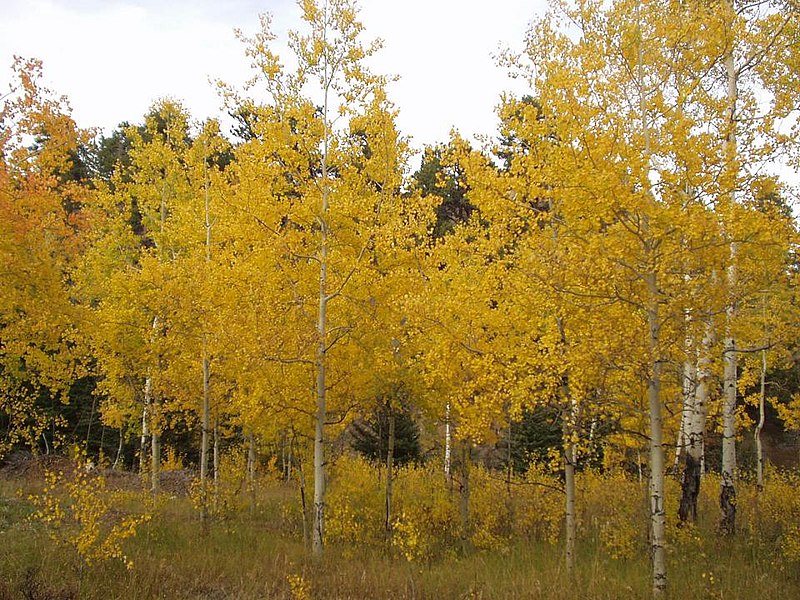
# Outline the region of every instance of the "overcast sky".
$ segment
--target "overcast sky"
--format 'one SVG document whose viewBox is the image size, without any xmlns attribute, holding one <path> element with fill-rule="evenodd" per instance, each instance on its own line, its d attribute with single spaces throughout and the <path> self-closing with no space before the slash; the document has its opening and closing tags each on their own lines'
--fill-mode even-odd
<svg viewBox="0 0 800 600">
<path fill-rule="evenodd" d="M 0 85 L 9 78 L 13 54 L 43 59 L 47 86 L 68 97 L 79 126 L 112 128 L 122 121 L 139 122 L 155 99 L 167 96 L 181 100 L 197 120 L 218 114 L 220 101 L 208 78 L 239 84 L 252 74 L 241 43 L 233 35 L 236 26 L 246 34 L 257 31 L 259 12 L 272 13 L 275 31 L 283 40 L 289 28 L 301 28 L 300 10 L 293 0 L 3 0 L 0 35 Z M 366 40 L 381 37 L 386 45 L 374 62 L 373 71 L 402 77 L 389 88 L 390 97 L 400 109 L 399 126 L 416 147 L 446 139 L 452 126 L 466 135 L 494 133 L 496 124 L 495 110 L 501 91 L 525 92 L 521 82 L 509 79 L 493 57 L 502 46 L 520 49 L 530 20 L 545 9 L 546 0 L 360 0 L 361 19 L 366 28 Z"/>
</svg>

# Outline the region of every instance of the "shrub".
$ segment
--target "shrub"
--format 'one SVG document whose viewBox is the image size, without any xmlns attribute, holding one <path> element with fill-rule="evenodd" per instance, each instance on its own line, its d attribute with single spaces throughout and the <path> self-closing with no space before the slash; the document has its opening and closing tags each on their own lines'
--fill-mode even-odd
<svg viewBox="0 0 800 600">
<path fill-rule="evenodd" d="M 105 478 L 78 461 L 71 477 L 61 471 L 45 471 L 45 486 L 41 494 L 29 498 L 36 509 L 31 518 L 46 525 L 51 538 L 54 542 L 73 548 L 80 560 L 81 567 L 91 565 L 96 562 L 115 559 L 120 561 L 129 569 L 133 569 L 133 562 L 123 553 L 122 542 L 136 534 L 137 528 L 151 518 L 150 513 L 136 514 L 126 514 L 121 508 L 123 501 L 122 494 L 107 490 Z"/>
</svg>

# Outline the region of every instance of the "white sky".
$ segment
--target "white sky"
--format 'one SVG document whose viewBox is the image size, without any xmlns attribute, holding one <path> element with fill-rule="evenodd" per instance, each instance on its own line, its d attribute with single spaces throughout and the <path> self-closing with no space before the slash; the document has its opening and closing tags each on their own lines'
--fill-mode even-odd
<svg viewBox="0 0 800 600">
<path fill-rule="evenodd" d="M 112 129 L 121 121 L 140 122 L 154 100 L 167 96 L 180 100 L 197 120 L 218 115 L 221 103 L 208 78 L 221 79 L 237 86 L 252 74 L 243 46 L 232 33 L 237 26 L 250 35 L 258 29 L 258 13 L 273 13 L 275 31 L 282 41 L 288 28 L 303 29 L 295 0 L 0 0 L 0 90 L 6 87 L 14 54 L 43 59 L 46 85 L 69 99 L 79 126 Z M 390 97 L 400 110 L 398 125 L 403 134 L 411 136 L 414 147 L 446 140 L 452 126 L 466 135 L 495 133 L 496 125 L 495 109 L 502 91 L 525 92 L 522 82 L 509 79 L 492 57 L 503 46 L 520 49 L 530 20 L 543 11 L 547 0 L 360 0 L 361 19 L 365 26 L 365 42 L 379 36 L 386 44 L 372 66 L 377 73 L 401 75 L 401 79 L 389 88 Z"/>
</svg>

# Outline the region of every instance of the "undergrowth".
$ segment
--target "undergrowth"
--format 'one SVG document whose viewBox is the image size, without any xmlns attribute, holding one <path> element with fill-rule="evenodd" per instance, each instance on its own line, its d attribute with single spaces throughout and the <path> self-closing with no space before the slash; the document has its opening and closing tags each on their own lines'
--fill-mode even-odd
<svg viewBox="0 0 800 600">
<path fill-rule="evenodd" d="M 272 473 L 261 474 L 255 496 L 242 487 L 238 497 L 226 488 L 225 510 L 218 510 L 206 536 L 202 532 L 191 496 L 163 496 L 155 505 L 146 503 L 146 495 L 107 493 L 100 523 L 107 527 L 132 515 L 152 515 L 138 523 L 135 536 L 117 540 L 126 560 L 75 561 L 75 548 L 54 541 L 51 521 L 33 518 L 46 494 L 65 494 L 52 500 L 68 506 L 70 486 L 55 489 L 38 478 L 0 480 L 0 599 L 21 598 L 48 600 L 75 598 L 539 598 L 647 598 L 650 594 L 646 484 L 623 473 L 579 473 L 579 535 L 576 571 L 571 579 L 564 569 L 562 539 L 563 498 L 558 477 L 537 470 L 512 481 L 480 468 L 471 469 L 469 518 L 465 528 L 459 504 L 463 483 L 456 477 L 447 482 L 437 469 L 409 468 L 397 472 L 391 532 L 385 531 L 384 496 L 385 476 L 360 459 L 343 458 L 331 472 L 326 553 L 321 560 L 310 559 L 303 536 L 303 516 L 298 481 L 282 481 Z M 760 495 L 749 481 L 739 481 L 739 533 L 723 540 L 716 535 L 718 484 L 714 475 L 704 477 L 697 525 L 679 527 L 676 521 L 678 482 L 669 479 L 669 585 L 672 598 L 707 598 L 800 597 L 800 507 L 795 476 L 772 472 Z M 82 527 L 79 519 L 64 517 L 58 526 L 74 533 Z"/>
</svg>

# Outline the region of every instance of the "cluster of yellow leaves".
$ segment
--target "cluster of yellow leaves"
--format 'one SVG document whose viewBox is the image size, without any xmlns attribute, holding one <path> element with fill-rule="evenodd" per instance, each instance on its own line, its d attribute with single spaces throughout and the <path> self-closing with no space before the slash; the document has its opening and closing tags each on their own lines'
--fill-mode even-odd
<svg viewBox="0 0 800 600">
<path fill-rule="evenodd" d="M 163 450 L 161 464 L 161 470 L 165 472 L 180 471 L 185 468 L 183 457 L 177 453 L 177 451 L 171 446 L 166 446 Z"/>
<path fill-rule="evenodd" d="M 90 472 L 90 467 L 85 463 L 78 462 L 73 474 L 67 476 L 62 472 L 47 471 L 45 475 L 45 486 L 41 493 L 29 498 L 36 509 L 31 518 L 44 524 L 54 542 L 71 547 L 77 554 L 83 566 L 106 560 L 120 560 L 129 570 L 134 567 L 133 561 L 125 555 L 122 546 L 125 540 L 136 535 L 138 528 L 151 519 L 151 514 L 126 514 L 121 504 L 121 498 L 106 488 L 105 480 L 101 475 Z"/>
<path fill-rule="evenodd" d="M 311 600 L 312 597 L 311 592 L 311 584 L 300 574 L 292 574 L 287 576 L 287 580 L 290 588 L 290 592 L 292 600 Z"/>
<path fill-rule="evenodd" d="M 393 526 L 392 546 L 409 562 L 423 560 L 430 557 L 431 551 L 430 540 L 423 536 L 413 520 L 404 513 L 401 513 L 399 517 L 394 521 Z"/>
<path fill-rule="evenodd" d="M 470 500 L 467 540 L 460 510 L 460 482 L 456 474 L 449 483 L 438 469 L 427 467 L 408 467 L 397 471 L 394 484 L 391 544 L 407 560 L 430 560 L 457 552 L 464 541 L 472 547 L 485 550 L 500 550 L 508 547 L 514 536 L 533 537 L 555 544 L 558 540 L 563 516 L 563 498 L 557 477 L 534 468 L 523 477 L 515 477 L 509 484 L 502 478 L 481 467 L 471 469 L 469 476 Z M 353 547 L 365 544 L 378 545 L 385 543 L 384 520 L 384 482 L 379 479 L 377 469 L 363 459 L 345 456 L 339 459 L 333 472 L 329 493 L 330 510 L 327 523 L 329 539 Z"/>
<path fill-rule="evenodd" d="M 800 499 L 797 490 L 800 485 L 800 474 L 789 472 L 782 472 L 769 468 L 765 474 L 765 484 L 762 492 L 738 499 L 738 507 L 748 511 L 747 520 L 748 527 L 753 534 L 760 537 L 762 541 L 772 542 L 776 544 L 782 556 L 792 565 L 800 564 Z"/>
<path fill-rule="evenodd" d="M 607 474 L 590 471 L 581 474 L 578 480 L 579 517 L 590 530 L 595 532 L 600 542 L 614 559 L 632 558 L 646 546 L 647 538 L 640 525 L 646 509 L 645 490 L 642 484 L 627 477 L 620 471 L 612 471 Z"/>
<path fill-rule="evenodd" d="M 550 472 L 535 466 L 524 476 L 513 477 L 509 483 L 503 477 L 479 467 L 471 468 L 470 475 L 469 536 L 466 542 L 475 549 L 502 551 L 518 539 L 536 539 L 555 545 L 561 539 L 564 515 L 562 482 Z M 464 543 L 460 507 L 460 484 L 458 473 L 454 473 L 452 483 L 448 483 L 440 471 L 429 466 L 400 469 L 395 479 L 391 544 L 398 554 L 410 561 L 434 560 L 457 553 Z M 582 471 L 577 479 L 577 514 L 579 537 L 596 541 L 614 559 L 627 560 L 646 552 L 648 542 L 646 529 L 642 527 L 648 511 L 647 481 L 641 481 L 620 469 Z M 339 459 L 331 474 L 328 536 L 346 551 L 365 546 L 379 547 L 387 543 L 384 528 L 384 482 L 379 477 L 377 468 L 360 458 L 346 456 Z M 738 511 L 752 544 L 773 544 L 788 561 L 799 561 L 800 504 L 794 491 L 798 484 L 796 475 L 769 470 L 765 487 L 759 494 L 751 481 L 740 481 Z M 700 528 L 691 524 L 680 524 L 676 516 L 681 483 L 673 478 L 666 478 L 666 508 L 670 545 L 674 551 L 701 552 L 705 542 Z M 699 511 L 705 520 L 715 514 L 718 502 L 719 474 L 706 474 L 701 489 Z M 287 525 L 297 529 L 296 508 L 286 505 Z"/>
<path fill-rule="evenodd" d="M 239 446 L 235 446 L 220 453 L 216 478 L 207 483 L 206 498 L 203 497 L 203 485 L 199 479 L 195 479 L 190 486 L 190 500 L 199 513 L 204 505 L 209 517 L 222 520 L 244 509 L 248 501 L 248 497 L 243 493 L 247 488 L 247 477 L 246 462 L 247 450 Z M 263 476 L 268 478 L 275 471 L 268 466 Z"/>
</svg>

